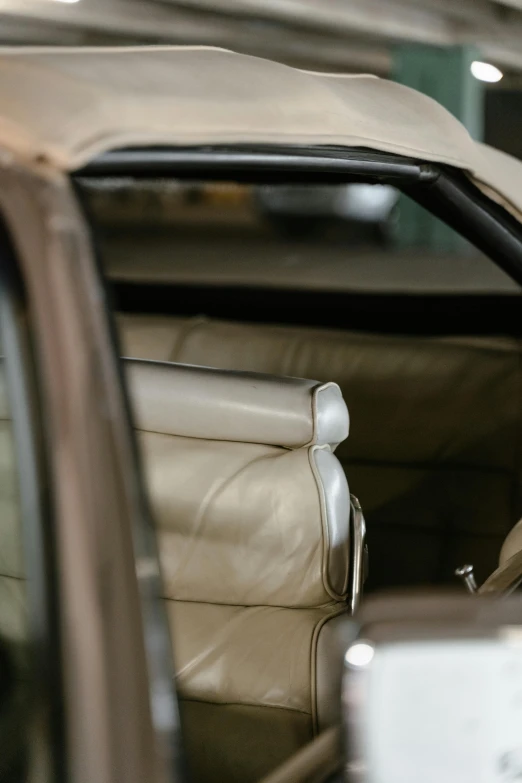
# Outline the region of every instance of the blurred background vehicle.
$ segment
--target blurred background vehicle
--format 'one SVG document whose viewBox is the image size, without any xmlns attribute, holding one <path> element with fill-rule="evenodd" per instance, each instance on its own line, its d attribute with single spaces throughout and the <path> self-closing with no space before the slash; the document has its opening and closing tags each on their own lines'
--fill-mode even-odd
<svg viewBox="0 0 522 783">
<path fill-rule="evenodd" d="M 297 237 L 317 234 L 321 226 L 343 222 L 358 224 L 365 229 L 364 236 L 369 240 L 374 239 L 385 244 L 393 240 L 393 232 L 398 220 L 398 208 L 399 194 L 394 188 L 386 185 L 369 185 L 361 183 L 344 186 L 290 186 L 280 187 L 262 186 L 256 189 L 255 196 L 260 212 L 284 233 Z"/>
</svg>

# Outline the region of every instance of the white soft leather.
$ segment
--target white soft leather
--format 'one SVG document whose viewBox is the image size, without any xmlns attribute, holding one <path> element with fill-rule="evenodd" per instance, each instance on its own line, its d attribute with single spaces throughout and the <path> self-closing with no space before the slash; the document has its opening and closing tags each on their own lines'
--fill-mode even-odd
<svg viewBox="0 0 522 783">
<path fill-rule="evenodd" d="M 154 362 L 126 361 L 136 417 L 159 528 L 167 597 L 188 600 L 250 605 L 319 606 L 331 600 L 345 600 L 348 578 L 349 495 L 344 472 L 328 444 L 307 446 L 314 433 L 317 409 L 330 404 L 341 425 L 336 433 L 331 424 L 327 429 L 337 443 L 347 421 L 346 407 L 336 387 L 337 394 L 320 397 L 323 386 L 306 381 Z M 285 427 L 285 417 L 299 419 L 302 447 L 290 449 L 292 423 Z M 271 432 L 274 445 L 265 444 Z"/>
<path fill-rule="evenodd" d="M 194 777 L 200 783 L 252 783 L 273 769 L 339 716 L 333 705 L 338 703 L 343 656 L 337 637 L 340 623 L 348 621 L 346 601 L 349 576 L 349 492 L 344 472 L 332 449 L 347 432 L 348 414 L 337 386 L 308 381 L 163 363 L 126 361 L 125 365 L 157 528 L 167 610 L 172 626 L 178 686 Z"/>
<path fill-rule="evenodd" d="M 446 465 L 499 470 L 511 469 L 518 441 L 519 411 L 517 401 L 521 378 L 519 347 L 516 341 L 508 338 L 434 338 L 370 334 L 294 326 L 238 323 L 209 319 L 133 315 L 118 316 L 126 356 L 175 362 L 187 362 L 229 369 L 332 380 L 338 384 L 349 405 L 353 425 L 342 451 L 361 461 L 393 464 Z"/>
<path fill-rule="evenodd" d="M 432 337 L 368 334 L 327 329 L 229 322 L 202 318 L 133 315 L 119 315 L 120 331 L 127 356 L 204 364 L 233 369 L 310 377 L 338 383 L 351 411 L 350 437 L 335 450 L 349 477 L 351 490 L 361 500 L 367 522 L 371 559 L 370 580 L 373 588 L 454 581 L 454 569 L 464 562 L 474 562 L 480 581 L 495 568 L 501 544 L 512 525 L 522 514 L 522 469 L 520 393 L 522 386 L 522 367 L 519 341 L 510 338 Z"/>
<path fill-rule="evenodd" d="M 129 361 L 130 383 L 140 385 L 140 394 L 136 396 L 135 409 L 141 429 L 187 437 L 275 445 L 293 449 L 308 445 L 329 445 L 334 447 L 348 436 L 349 423 L 348 412 L 338 385 L 330 383 L 324 384 L 317 381 L 255 373 L 236 372 L 197 366 L 177 364 L 176 383 L 172 384 L 172 364 L 157 362 L 152 375 L 149 362 Z"/>
<path fill-rule="evenodd" d="M 244 703 L 309 712 L 311 707 L 316 718 L 315 680 L 309 676 L 317 654 L 317 641 L 319 627 L 331 618 L 330 610 L 320 608 L 308 611 L 299 611 L 278 607 L 264 606 L 248 607 L 176 601 L 167 604 L 174 633 L 177 628 L 184 631 L 176 643 L 178 684 L 181 693 L 197 700 L 218 703 Z M 340 702 L 340 692 L 335 699 Z M 257 668 L 259 676 L 253 676 Z"/>
</svg>

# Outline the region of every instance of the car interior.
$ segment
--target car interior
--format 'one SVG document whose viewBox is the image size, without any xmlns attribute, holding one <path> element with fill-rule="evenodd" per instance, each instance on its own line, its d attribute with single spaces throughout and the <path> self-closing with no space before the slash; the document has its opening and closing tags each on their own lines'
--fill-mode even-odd
<svg viewBox="0 0 522 783">
<path fill-rule="evenodd" d="M 143 47 L 148 12 L 127 19 L 134 45 L 117 26 L 115 9 L 102 46 L 97 10 L 80 5 L 69 16 L 78 46 L 7 47 L 0 56 L 1 137 L 0 320 L 7 370 L 0 361 L 0 783 L 25 780 L 124 783 L 341 783 L 521 779 L 522 637 L 519 602 L 498 601 L 522 583 L 522 289 L 522 168 L 512 157 L 478 142 L 483 93 L 467 74 L 499 68 L 471 57 L 501 58 L 485 38 L 476 50 L 469 11 L 436 21 L 434 58 L 422 47 L 401 42 L 403 22 L 391 20 L 385 80 L 336 66 L 329 74 L 203 45 Z M 221 34 L 244 27 L 252 41 L 268 35 L 282 54 L 290 16 L 273 23 L 260 7 L 256 17 L 228 8 Z M 298 15 L 317 43 L 326 34 L 302 2 Z M 492 7 L 484 19 L 500 32 L 514 15 Z M 338 49 L 353 25 L 332 9 Z M 183 29 L 193 28 L 187 3 L 179 3 Z M 518 69 L 506 62 L 507 85 Z M 497 265 L 468 243 L 472 238 Z M 436 773 L 439 759 L 452 774 Z M 365 34 L 376 49 L 370 22 Z"/>
<path fill-rule="evenodd" d="M 349 223 L 332 219 L 299 236 L 294 215 L 289 233 L 256 211 L 253 188 L 230 184 L 113 182 L 78 183 L 92 223 L 116 321 L 156 523 L 189 762 L 196 781 L 256 781 L 269 773 L 325 728 L 336 724 L 342 656 L 353 629 L 348 608 L 353 592 L 350 576 L 359 543 L 353 529 L 355 497 L 360 501 L 366 522 L 369 559 L 364 591 L 457 584 L 455 569 L 467 561 L 473 563 L 480 583 L 496 568 L 502 543 L 522 514 L 521 460 L 522 412 L 521 326 L 517 317 L 521 291 L 494 265 L 466 246 L 443 256 L 371 247 Z"/>
<path fill-rule="evenodd" d="M 168 614 L 172 625 L 179 697 L 193 779 L 211 781 L 256 781 L 283 762 L 321 730 L 339 722 L 343 643 L 351 633 L 346 609 L 350 585 L 349 488 L 342 468 L 333 451 L 348 435 L 348 413 L 338 386 L 302 380 L 161 362 L 128 360 L 126 366 L 149 486 L 154 505 Z"/>
</svg>

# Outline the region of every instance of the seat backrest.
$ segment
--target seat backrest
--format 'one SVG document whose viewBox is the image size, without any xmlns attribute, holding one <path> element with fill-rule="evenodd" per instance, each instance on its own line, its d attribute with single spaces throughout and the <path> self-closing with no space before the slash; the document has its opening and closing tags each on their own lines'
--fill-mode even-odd
<svg viewBox="0 0 522 783">
<path fill-rule="evenodd" d="M 350 572 L 350 499 L 344 472 L 332 450 L 348 435 L 348 413 L 338 386 L 333 384 L 146 361 L 127 361 L 126 368 L 157 527 L 167 609 L 172 626 L 178 687 L 193 779 L 204 783 L 256 781 L 295 752 L 321 729 L 336 720 L 342 657 L 339 635 L 345 620 Z"/>
<path fill-rule="evenodd" d="M 353 424 L 350 438 L 336 453 L 350 477 L 350 485 L 365 509 L 371 558 L 370 582 L 372 587 L 437 583 L 452 580 L 454 567 L 470 561 L 475 563 L 479 581 L 496 567 L 496 555 L 507 532 L 522 513 L 521 491 L 522 365 L 518 341 L 506 338 L 444 338 L 379 335 L 299 327 L 246 324 L 199 319 L 128 315 L 119 317 L 125 355 L 211 365 L 218 367 L 316 378 L 337 381 L 349 405 Z"/>
</svg>

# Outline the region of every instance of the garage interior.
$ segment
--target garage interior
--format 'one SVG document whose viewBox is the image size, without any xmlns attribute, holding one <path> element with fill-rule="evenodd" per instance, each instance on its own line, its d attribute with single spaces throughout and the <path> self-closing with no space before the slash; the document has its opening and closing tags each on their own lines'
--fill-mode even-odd
<svg viewBox="0 0 522 783">
<path fill-rule="evenodd" d="M 513 432 L 519 425 L 514 394 L 520 383 L 520 287 L 455 233 L 402 195 L 384 194 L 392 203 L 381 220 L 358 217 L 343 188 L 289 190 L 284 204 L 271 189 L 230 182 L 144 181 L 138 189 L 129 182 L 88 182 L 83 193 L 97 228 L 97 241 L 109 280 L 114 309 L 128 319 L 141 315 L 185 319 L 190 327 L 203 321 L 218 330 L 248 324 L 254 342 L 256 325 L 287 329 L 288 356 L 293 356 L 289 329 L 340 330 L 350 335 L 351 345 L 330 379 L 331 367 L 288 361 L 265 364 L 245 355 L 241 367 L 228 367 L 286 374 L 325 373 L 318 380 L 341 380 L 352 418 L 352 435 L 346 456 L 347 475 L 355 475 L 355 488 L 369 514 L 370 545 L 374 544 L 369 588 L 450 582 L 459 562 L 472 558 L 482 579 L 494 568 L 502 540 L 522 512 Z M 425 93 L 454 113 L 474 138 L 522 158 L 522 138 L 518 130 L 522 116 L 522 0 L 329 0 L 148 0 L 4 0 L 0 12 L 0 37 L 4 45 L 112 46 L 175 45 L 223 47 L 307 70 L 368 74 L 394 80 Z M 460 425 L 471 435 L 463 447 L 434 440 L 433 451 L 418 456 L 418 431 L 432 432 L 432 377 L 438 375 L 436 399 L 448 396 L 449 442 Z M 209 352 L 198 353 L 182 352 L 153 358 L 213 364 L 218 360 Z M 507 407 L 506 420 L 494 420 L 474 439 L 493 408 Z M 406 447 L 387 453 L 391 432 Z M 388 555 L 391 546 L 400 553 L 400 562 L 390 563 Z M 504 397 L 497 399 L 495 387 L 504 379 Z M 353 378 L 341 362 L 356 362 Z M 382 461 L 376 493 L 375 463 Z M 364 354 L 374 352 L 366 369 Z M 397 416 L 390 430 L 390 411 Z"/>
</svg>

